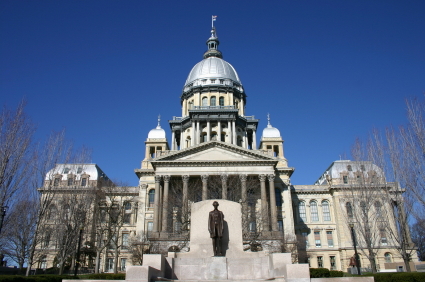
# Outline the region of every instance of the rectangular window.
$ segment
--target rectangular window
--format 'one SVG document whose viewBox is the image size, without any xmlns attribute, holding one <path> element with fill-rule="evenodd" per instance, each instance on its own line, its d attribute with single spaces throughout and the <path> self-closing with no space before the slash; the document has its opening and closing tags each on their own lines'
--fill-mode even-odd
<svg viewBox="0 0 425 282">
<path fill-rule="evenodd" d="M 113 272 L 114 263 L 114 259 L 112 258 L 107 258 L 106 272 Z"/>
<path fill-rule="evenodd" d="M 130 224 L 131 222 L 131 213 L 125 213 L 123 219 L 123 223 L 126 224 Z"/>
<path fill-rule="evenodd" d="M 388 245 L 386 234 L 385 230 L 383 229 L 380 230 L 381 241 L 381 245 L 385 246 Z"/>
<path fill-rule="evenodd" d="M 302 236 L 304 237 L 306 249 L 307 248 L 309 247 L 308 234 L 307 232 L 302 232 Z"/>
<path fill-rule="evenodd" d="M 222 79 L 219 80 L 220 84 L 224 84 L 224 80 Z"/>
<path fill-rule="evenodd" d="M 318 269 L 319 268 L 323 268 L 323 257 L 321 256 L 317 256 Z"/>
<path fill-rule="evenodd" d="M 299 205 L 299 210 L 300 222 L 304 222 L 307 221 L 306 216 L 306 212 L 305 203 L 303 202 L 302 201 Z"/>
<path fill-rule="evenodd" d="M 256 222 L 252 221 L 254 222 L 250 222 L 249 225 L 249 231 L 252 232 L 256 232 Z"/>
<path fill-rule="evenodd" d="M 214 84 L 216 80 L 215 79 L 211 79 L 211 83 Z"/>
<path fill-rule="evenodd" d="M 126 267 L 127 259 L 125 258 L 121 258 L 120 270 L 122 271 L 126 271 Z"/>
<path fill-rule="evenodd" d="M 328 244 L 328 247 L 334 247 L 333 238 L 333 236 L 332 231 L 326 231 Z"/>
<path fill-rule="evenodd" d="M 344 175 L 343 178 L 343 182 L 344 184 L 348 184 L 348 176 Z"/>
<path fill-rule="evenodd" d="M 81 185 L 82 187 L 83 185 L 83 187 L 87 185 L 87 178 L 82 178 Z"/>
<path fill-rule="evenodd" d="M 54 185 L 55 187 L 59 186 L 60 180 L 59 178 L 55 178 L 54 181 Z"/>
<path fill-rule="evenodd" d="M 148 222 L 147 225 L 147 230 L 149 231 L 153 231 L 153 222 Z"/>
<path fill-rule="evenodd" d="M 123 233 L 122 236 L 122 249 L 128 249 L 129 245 L 129 233 Z"/>
<path fill-rule="evenodd" d="M 326 221 L 331 221 L 329 205 L 330 204 L 326 201 L 325 200 L 322 204 L 323 216 L 323 220 Z"/>
<path fill-rule="evenodd" d="M 278 222 L 278 231 L 283 231 L 283 221 L 282 220 L 278 220 L 277 224 Z"/>
<path fill-rule="evenodd" d="M 315 243 L 316 248 L 321 248 L 321 242 L 320 235 L 320 231 L 314 231 Z"/>
<path fill-rule="evenodd" d="M 73 184 L 73 178 L 68 178 L 68 186 L 72 186 Z"/>
<path fill-rule="evenodd" d="M 336 270 L 336 261 L 335 256 L 330 256 L 330 270 Z"/>
</svg>

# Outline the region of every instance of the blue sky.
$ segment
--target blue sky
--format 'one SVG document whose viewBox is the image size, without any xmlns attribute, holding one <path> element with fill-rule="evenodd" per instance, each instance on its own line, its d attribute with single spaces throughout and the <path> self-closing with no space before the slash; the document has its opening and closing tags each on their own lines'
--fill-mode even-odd
<svg viewBox="0 0 425 282">
<path fill-rule="evenodd" d="M 0 4 L 0 104 L 15 107 L 24 96 L 27 100 L 27 112 L 38 126 L 37 139 L 45 138 L 51 130 L 66 129 L 68 139 L 93 149 L 93 160 L 111 177 L 137 186 L 134 169 L 139 167 L 144 155 L 144 142 L 150 129 L 156 126 L 158 113 L 162 116 L 161 124 L 171 138 L 167 120 L 181 115 L 180 94 L 189 71 L 201 59 L 206 47 L 205 42 L 210 35 L 211 15 L 218 15 L 216 26 L 224 58 L 236 68 L 248 95 L 246 113 L 260 119 L 260 132 L 266 125 L 269 112 L 272 125 L 279 129 L 285 142 L 285 153 L 290 165 L 296 169 L 292 179 L 293 184 L 312 184 L 331 162 L 347 154 L 356 137 L 364 137 L 373 127 L 382 128 L 406 123 L 404 99 L 413 96 L 422 97 L 425 90 L 425 1 L 334 1 L 326 0 L 304 1 L 92 1 L 32 1 L 2 0 Z"/>
</svg>

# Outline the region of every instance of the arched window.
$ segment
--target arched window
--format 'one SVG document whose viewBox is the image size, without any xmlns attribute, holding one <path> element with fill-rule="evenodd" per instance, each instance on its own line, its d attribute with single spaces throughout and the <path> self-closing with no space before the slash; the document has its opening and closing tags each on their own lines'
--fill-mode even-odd
<svg viewBox="0 0 425 282">
<path fill-rule="evenodd" d="M 47 258 L 45 255 L 41 257 L 40 262 L 40 267 L 38 268 L 46 269 L 47 267 Z"/>
<path fill-rule="evenodd" d="M 315 222 L 319 221 L 318 212 L 317 202 L 315 201 L 311 201 L 310 204 L 311 219 L 314 223 Z"/>
<path fill-rule="evenodd" d="M 305 201 L 304 203 L 303 201 L 299 203 L 299 209 L 298 207 L 299 213 L 299 218 L 301 222 L 306 222 L 307 220 L 306 216 L 306 212 Z"/>
<path fill-rule="evenodd" d="M 155 194 L 155 189 L 151 189 L 148 194 L 149 196 L 149 207 L 153 207 L 154 206 Z"/>
<path fill-rule="evenodd" d="M 131 202 L 125 202 L 124 207 L 124 208 L 126 211 L 131 210 Z"/>
<path fill-rule="evenodd" d="M 216 98 L 214 95 L 212 98 L 211 96 L 210 102 L 210 106 L 216 106 Z"/>
<path fill-rule="evenodd" d="M 391 263 L 392 262 L 392 258 L 390 253 L 388 252 L 384 254 L 385 259 L 385 263 Z"/>
<path fill-rule="evenodd" d="M 207 97 L 203 97 L 202 100 L 202 106 L 208 106 L 208 98 Z"/>
<path fill-rule="evenodd" d="M 331 221 L 330 211 L 329 206 L 329 202 L 327 201 L 323 201 L 322 203 L 323 219 L 325 221 Z"/>
<path fill-rule="evenodd" d="M 276 205 L 278 207 L 282 207 L 282 201 L 281 190 L 279 188 L 275 188 Z"/>
<path fill-rule="evenodd" d="M 220 106 L 224 106 L 224 97 L 220 97 L 219 100 L 219 104 Z"/>
<path fill-rule="evenodd" d="M 346 205 L 346 210 L 348 218 L 352 219 L 353 217 L 353 211 L 352 206 L 350 202 L 347 202 Z"/>
</svg>

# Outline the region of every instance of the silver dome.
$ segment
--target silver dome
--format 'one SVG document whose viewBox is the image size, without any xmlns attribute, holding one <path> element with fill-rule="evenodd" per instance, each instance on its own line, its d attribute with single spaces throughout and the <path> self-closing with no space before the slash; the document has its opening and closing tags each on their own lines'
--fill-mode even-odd
<svg viewBox="0 0 425 282">
<path fill-rule="evenodd" d="M 264 129 L 262 134 L 262 138 L 281 138 L 280 132 L 277 128 L 273 127 L 270 123 L 270 116 L 268 113 L 268 124 L 266 128 Z"/>
<path fill-rule="evenodd" d="M 215 78 L 216 79 L 229 79 L 240 84 L 242 84 L 236 71 L 232 65 L 222 59 L 215 57 L 208 57 L 195 65 L 189 74 L 185 84 L 186 85 L 199 79 Z"/>
</svg>

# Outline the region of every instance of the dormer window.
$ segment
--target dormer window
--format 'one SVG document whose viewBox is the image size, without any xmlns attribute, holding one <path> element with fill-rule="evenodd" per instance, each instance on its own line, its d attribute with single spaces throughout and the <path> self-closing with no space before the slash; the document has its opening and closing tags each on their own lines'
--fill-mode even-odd
<svg viewBox="0 0 425 282">
<path fill-rule="evenodd" d="M 365 166 L 363 165 L 360 166 L 361 170 L 361 171 L 365 171 Z"/>
<path fill-rule="evenodd" d="M 83 170 L 82 167 L 78 167 L 77 172 L 77 174 L 81 174 Z"/>
<path fill-rule="evenodd" d="M 70 170 L 69 168 L 64 168 L 63 173 L 64 174 L 68 174 Z"/>
<path fill-rule="evenodd" d="M 86 185 L 87 187 L 87 178 L 82 178 L 81 182 L 81 186 L 85 187 Z"/>
<path fill-rule="evenodd" d="M 207 80 L 205 79 L 203 79 L 202 82 L 202 84 L 206 84 Z"/>
<path fill-rule="evenodd" d="M 60 180 L 60 178 L 55 178 L 54 181 L 54 185 L 55 187 L 59 186 Z"/>
<path fill-rule="evenodd" d="M 211 84 L 215 84 L 215 81 L 217 80 L 214 79 L 209 80 L 211 81 Z"/>
<path fill-rule="evenodd" d="M 74 179 L 70 177 L 69 177 L 67 181 L 68 183 L 67 182 L 68 186 L 72 186 L 74 181 Z"/>
<path fill-rule="evenodd" d="M 351 165 L 347 165 L 347 169 L 348 171 L 352 171 L 352 166 Z"/>
<path fill-rule="evenodd" d="M 224 84 L 224 80 L 222 79 L 220 79 L 219 82 L 220 84 Z"/>
</svg>

